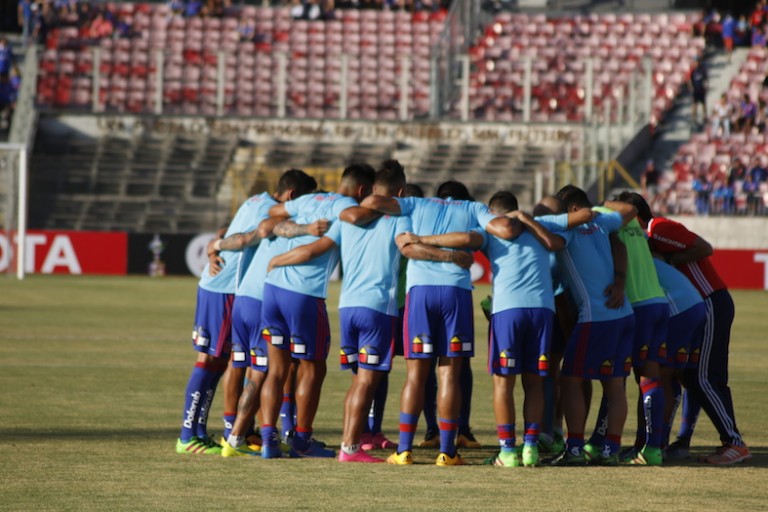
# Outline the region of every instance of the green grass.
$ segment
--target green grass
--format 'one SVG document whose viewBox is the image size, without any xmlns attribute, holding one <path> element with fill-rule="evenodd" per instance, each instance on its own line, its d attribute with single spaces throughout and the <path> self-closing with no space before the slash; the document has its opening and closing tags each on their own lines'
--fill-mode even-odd
<svg viewBox="0 0 768 512">
<path fill-rule="evenodd" d="M 195 357 L 189 343 L 197 282 L 191 278 L 110 278 L 33 276 L 22 282 L 0 278 L 0 468 L 0 511 L 91 510 L 485 510 L 765 510 L 768 447 L 766 393 L 768 294 L 761 292 L 734 292 L 737 314 L 731 345 L 731 381 L 739 426 L 755 456 L 753 462 L 730 468 L 707 467 L 695 462 L 660 467 L 502 469 L 480 466 L 441 469 L 432 465 L 436 452 L 416 449 L 416 461 L 427 463 L 410 467 L 340 464 L 332 460 L 273 460 L 176 455 L 173 449 L 180 422 L 184 387 Z M 472 425 L 486 449 L 462 452 L 475 465 L 494 452 L 495 432 L 483 343 L 478 343 Z M 342 401 L 350 376 L 337 370 L 334 350 L 316 424 L 316 436 L 336 446 L 340 439 Z M 396 439 L 397 411 L 405 364 L 399 358 L 392 375 L 384 430 Z M 694 441 L 695 454 L 704 454 L 717 445 L 717 435 L 708 419 L 702 417 Z M 221 396 L 215 402 L 209 430 L 220 433 Z M 329 311 L 333 329 L 338 329 L 335 307 L 338 288 L 332 285 Z M 624 441 L 633 439 L 634 413 L 631 406 Z M 486 337 L 486 322 L 476 315 L 478 339 Z M 481 286 L 475 294 L 476 302 L 488 292 Z"/>
</svg>

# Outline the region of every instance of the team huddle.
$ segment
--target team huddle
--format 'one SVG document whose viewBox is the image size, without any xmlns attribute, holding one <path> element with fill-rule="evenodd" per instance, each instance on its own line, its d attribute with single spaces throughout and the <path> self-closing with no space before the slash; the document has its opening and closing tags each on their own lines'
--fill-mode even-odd
<svg viewBox="0 0 768 512">
<path fill-rule="evenodd" d="M 386 462 L 367 452 L 372 449 L 394 449 L 386 463 L 411 465 L 417 423 L 422 411 L 436 408 L 437 420 L 421 446 L 439 446 L 438 466 L 464 465 L 458 447 L 477 445 L 467 427 L 471 389 L 466 377 L 475 342 L 471 276 L 472 251 L 483 251 L 492 266 L 493 294 L 484 308 L 490 322 L 488 370 L 493 380 L 493 404 L 500 450 L 485 463 L 501 466 L 659 464 L 665 459 L 685 458 L 701 407 L 719 431 L 722 447 L 702 461 L 723 466 L 752 458 L 736 426 L 727 375 L 729 335 L 734 313 L 731 297 L 709 261 L 710 244 L 672 220 L 653 217 L 643 197 L 629 191 L 595 208 L 582 190 L 569 185 L 537 204 L 532 215 L 520 211 L 513 193 L 497 192 L 486 205 L 473 200 L 465 185 L 451 180 L 439 186 L 436 198 L 421 198 L 417 187 L 407 185 L 404 170 L 397 161 L 388 160 L 377 171 L 365 163 L 346 167 L 336 193 L 318 192 L 315 180 L 301 170 L 288 170 L 281 176 L 274 194 L 262 193 L 245 200 L 224 235 L 208 244 L 209 261 L 200 280 L 192 341 L 199 355 L 187 385 L 178 453 L 338 458 L 339 462 Z M 325 301 L 329 279 L 340 261 L 343 275 L 339 303 L 340 363 L 355 374 L 344 402 L 342 441 L 338 453 L 313 437 L 313 425 L 326 372 L 331 340 Z M 389 372 L 395 355 L 405 357 L 406 380 L 401 394 L 398 443 L 385 439 L 381 426 Z M 621 436 L 627 416 L 626 379 L 632 372 L 639 387 L 637 435 L 633 446 L 621 451 Z M 220 443 L 208 437 L 207 421 L 214 393 L 223 375 L 225 431 Z M 594 433 L 585 439 L 592 380 L 601 382 L 603 395 Z M 517 445 L 514 391 L 518 374 L 524 388 L 522 443 Z M 671 424 L 682 401 L 682 421 L 677 440 L 669 445 Z M 436 380 L 436 396 L 425 400 Z"/>
</svg>

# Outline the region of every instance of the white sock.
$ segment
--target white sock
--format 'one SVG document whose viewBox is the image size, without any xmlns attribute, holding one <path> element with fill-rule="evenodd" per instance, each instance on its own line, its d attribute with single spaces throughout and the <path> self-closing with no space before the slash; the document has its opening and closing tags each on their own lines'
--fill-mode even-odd
<svg viewBox="0 0 768 512">
<path fill-rule="evenodd" d="M 234 448 L 238 448 L 244 444 L 245 442 L 245 437 L 243 436 L 236 436 L 232 434 L 230 434 L 227 439 L 228 444 Z"/>
<path fill-rule="evenodd" d="M 341 450 L 348 455 L 353 455 L 357 453 L 360 449 L 360 445 L 358 444 L 347 445 L 343 443 L 341 445 Z"/>
</svg>

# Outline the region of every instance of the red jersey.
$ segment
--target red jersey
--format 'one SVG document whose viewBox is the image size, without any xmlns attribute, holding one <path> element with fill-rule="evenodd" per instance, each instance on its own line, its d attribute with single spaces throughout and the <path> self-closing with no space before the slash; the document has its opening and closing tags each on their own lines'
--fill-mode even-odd
<svg viewBox="0 0 768 512">
<path fill-rule="evenodd" d="M 680 252 L 692 246 L 698 235 L 690 231 L 681 224 L 672 220 L 660 217 L 655 217 L 648 223 L 647 232 L 650 239 L 650 244 L 653 251 L 663 254 Z M 708 257 L 701 260 L 680 265 L 676 268 L 684 273 L 705 299 L 714 292 L 727 287 L 716 271 Z"/>
</svg>

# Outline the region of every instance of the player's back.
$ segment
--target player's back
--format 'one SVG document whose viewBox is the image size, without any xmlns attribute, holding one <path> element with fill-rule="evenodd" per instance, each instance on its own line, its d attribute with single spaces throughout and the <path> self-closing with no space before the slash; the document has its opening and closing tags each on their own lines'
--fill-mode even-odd
<svg viewBox="0 0 768 512">
<path fill-rule="evenodd" d="M 670 305 L 670 315 L 674 316 L 704 301 L 698 291 L 684 274 L 679 271 L 674 267 L 658 259 L 654 258 L 654 262 L 661 285 L 665 291 Z"/>
</svg>

